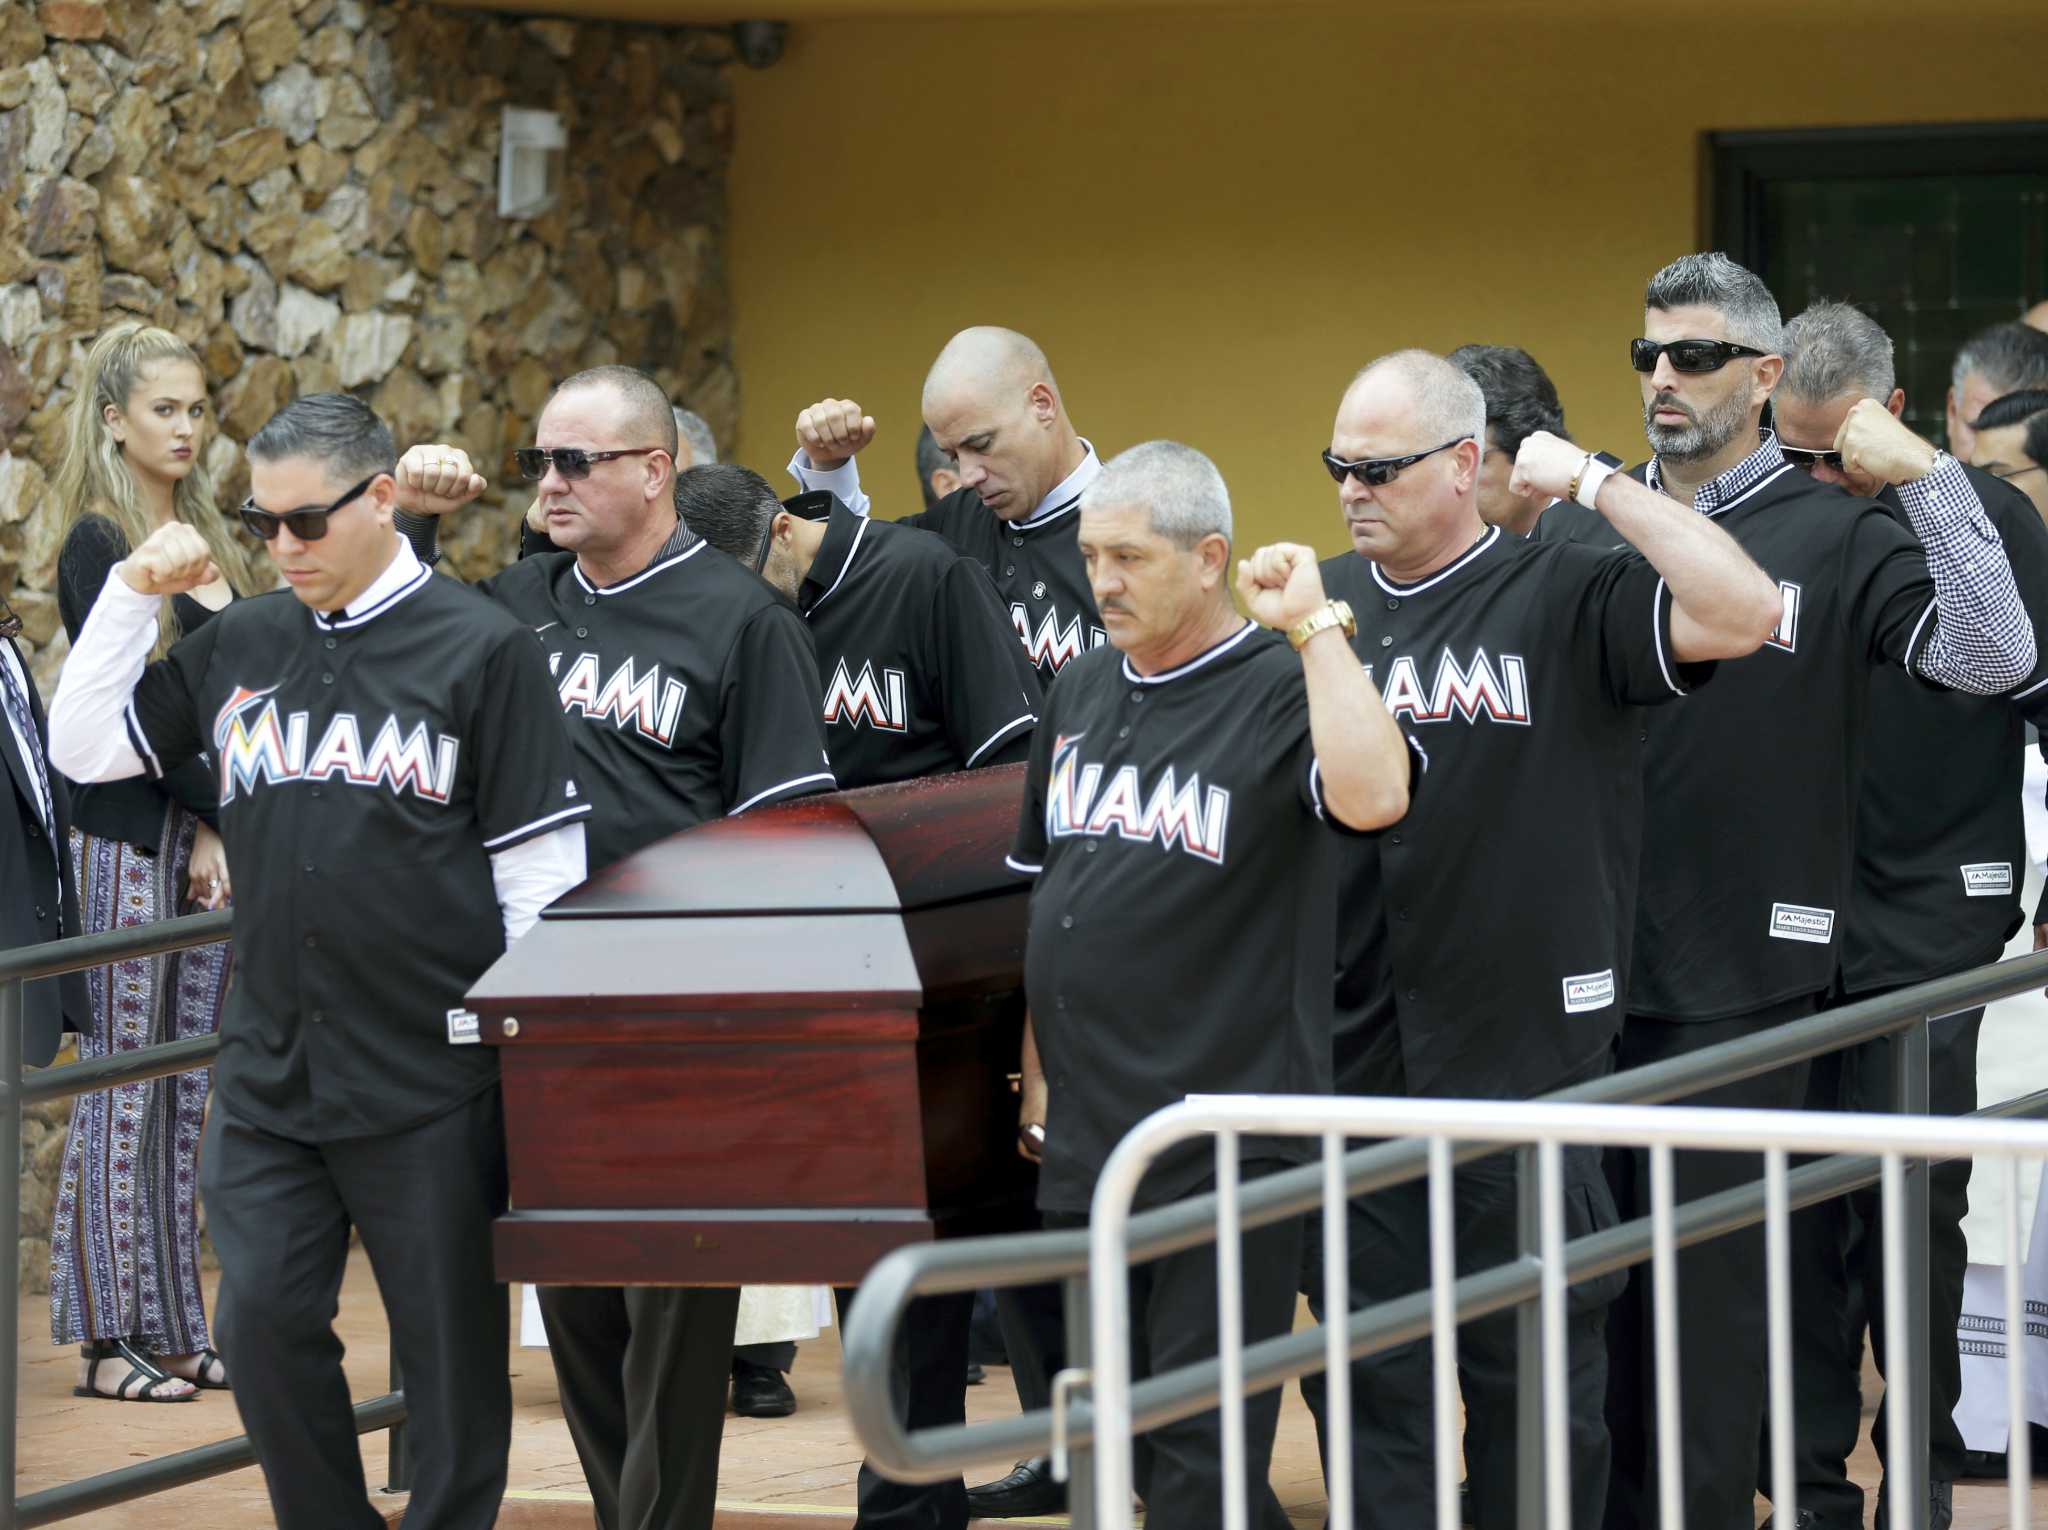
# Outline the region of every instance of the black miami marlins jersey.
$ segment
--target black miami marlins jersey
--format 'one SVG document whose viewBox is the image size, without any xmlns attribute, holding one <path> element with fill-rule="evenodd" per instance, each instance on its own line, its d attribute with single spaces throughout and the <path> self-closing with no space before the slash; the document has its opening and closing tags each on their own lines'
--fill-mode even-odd
<svg viewBox="0 0 2048 1530">
<path fill-rule="evenodd" d="M 1886 665 L 1912 670 L 1935 624 L 1935 591 L 1923 551 L 1911 532 L 1875 503 L 1817 482 L 1781 459 L 1709 513 L 1780 584 L 1785 606 L 1777 630 L 1757 653 L 1722 665 L 1713 685 L 1687 705 L 1651 715 L 1645 767 L 1646 829 L 1630 1011 L 1659 1019 L 1705 1021 L 1739 1016 L 1831 988 L 1849 895 L 1858 765 L 1868 716 L 1871 672 Z"/>
<path fill-rule="evenodd" d="M 128 705 L 129 738 L 152 778 L 206 752 L 219 782 L 220 830 L 235 876 L 235 976 L 222 1026 L 215 1084 L 235 1116 L 293 1140 L 324 1141 L 402 1130 L 466 1100 L 497 1079 L 496 1053 L 479 1045 L 451 1045 L 448 1012 L 505 947 L 489 856 L 589 813 L 538 642 L 505 612 L 413 562 L 413 576 L 363 609 L 328 617 L 283 591 L 234 603 L 146 669 Z"/>
<path fill-rule="evenodd" d="M 845 787 L 881 784 L 1020 758 L 1039 710 L 1040 692 L 1035 671 L 1015 640 L 1009 616 L 982 566 L 933 535 L 856 515 L 834 496 L 820 490 L 788 503 L 827 515 L 827 532 L 798 595 L 798 605 L 813 634 L 824 692 L 823 715 L 827 748 L 836 779 Z"/>
<path fill-rule="evenodd" d="M 1107 642 L 1077 540 L 1080 494 L 1017 522 L 1003 522 L 969 489 L 945 497 L 929 511 L 899 519 L 895 524 L 932 532 L 983 566 L 1009 610 L 1009 617 L 1044 687 L 1049 687 L 1062 668 L 1080 655 Z"/>
<path fill-rule="evenodd" d="M 2048 660 L 2007 697 L 1986 697 L 1936 689 L 1895 666 L 1880 667 L 1871 677 L 1869 722 L 1861 752 L 1862 776 L 1856 811 L 1854 882 L 1842 947 L 1843 986 L 1852 996 L 1912 983 L 1994 961 L 2023 919 L 2020 898 L 2026 852 L 2020 799 L 2025 720 L 2048 721 Z M 1964 471 L 2005 546 L 2020 596 L 2030 612 L 2048 614 L 2048 529 L 2023 493 L 1986 473 L 1970 467 Z M 1877 499 L 1911 533 L 1910 523 L 1894 489 L 1886 488 Z"/>
<path fill-rule="evenodd" d="M 603 587 L 593 586 L 567 551 L 531 555 L 479 586 L 541 637 L 579 761 L 579 778 L 592 794 L 597 809 L 587 830 L 589 866 L 594 870 L 700 821 L 835 787 L 819 722 L 823 711 L 812 641 L 797 613 L 757 576 L 682 528 L 643 572 Z"/>
<path fill-rule="evenodd" d="M 1428 785 L 1399 825 L 1343 844 L 1337 1009 L 1337 1085 L 1346 1092 L 1515 1098 L 1538 1094 L 1579 1073 L 1610 1046 L 1624 1015 L 1642 819 L 1641 753 L 1644 706 L 1677 699 L 1710 676 L 1713 665 L 1680 665 L 1670 652 L 1670 593 L 1652 566 L 1632 552 L 1526 540 L 1490 527 L 1465 554 L 1432 576 L 1404 585 L 1355 552 L 1322 562 L 1325 590 L 1350 603 L 1358 624 L 1353 644 L 1389 709 L 1429 759 Z"/>
<path fill-rule="evenodd" d="M 1025 799 L 1010 865 L 1037 878 L 1030 901 L 1025 967 L 1027 1001 L 1050 1092 L 1039 1200 L 1042 1208 L 1085 1213 L 1103 1161 L 1127 1130 L 1149 1112 L 1196 1092 L 1326 1093 L 1330 1084 L 1331 980 L 1336 925 L 1334 857 L 1338 836 L 1324 820 L 1300 659 L 1285 643 L 1248 623 L 1204 654 L 1173 670 L 1143 678 L 1112 648 L 1089 653 L 1069 666 L 1047 696 L 1028 765 Z M 1146 1180 L 1145 1200 L 1171 1199 L 1212 1171 L 1207 1149 L 1167 1158 Z M 1256 1156 L 1298 1157 L 1301 1143 L 1266 1143 Z"/>
</svg>

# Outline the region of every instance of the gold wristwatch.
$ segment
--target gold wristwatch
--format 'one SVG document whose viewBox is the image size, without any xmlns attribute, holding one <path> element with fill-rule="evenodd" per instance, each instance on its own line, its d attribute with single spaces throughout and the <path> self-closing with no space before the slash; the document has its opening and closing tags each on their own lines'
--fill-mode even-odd
<svg viewBox="0 0 2048 1530">
<path fill-rule="evenodd" d="M 1347 638 L 1356 635 L 1356 621 L 1349 603 L 1342 600 L 1330 600 L 1287 631 L 1287 639 L 1297 652 L 1317 633 L 1339 626 Z"/>
</svg>

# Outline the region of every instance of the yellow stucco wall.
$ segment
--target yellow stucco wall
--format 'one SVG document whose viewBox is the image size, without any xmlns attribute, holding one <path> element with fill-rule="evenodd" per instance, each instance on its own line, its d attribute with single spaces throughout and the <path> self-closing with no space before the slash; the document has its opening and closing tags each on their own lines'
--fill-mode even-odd
<svg viewBox="0 0 2048 1530">
<path fill-rule="evenodd" d="M 769 470 L 786 460 L 795 410 L 825 391 L 857 396 L 883 423 L 867 478 L 887 514 L 915 502 L 910 459 L 922 374 L 944 337 L 965 323 L 1004 322 L 1034 334 L 1051 355 L 1074 418 L 1105 452 L 1154 436 L 1176 436 L 1211 453 L 1233 486 L 1241 544 L 1285 535 L 1336 550 L 1333 492 L 1317 461 L 1343 381 L 1365 358 L 1407 344 L 1443 350 L 1470 339 L 1526 345 L 1558 381 L 1575 435 L 1633 458 L 1643 443 L 1624 341 L 1637 332 L 1644 278 L 1701 239 L 1704 130 L 2048 116 L 2048 6 L 1796 2 L 1645 9 L 1566 1 L 1558 6 L 1456 3 L 1154 15 L 799 23 L 780 65 L 739 77 L 730 252 L 743 392 L 741 458 Z"/>
</svg>

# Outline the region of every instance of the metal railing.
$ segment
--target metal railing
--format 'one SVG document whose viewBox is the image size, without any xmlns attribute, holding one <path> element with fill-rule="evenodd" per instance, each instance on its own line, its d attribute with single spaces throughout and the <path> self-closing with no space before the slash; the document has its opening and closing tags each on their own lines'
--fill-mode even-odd
<svg viewBox="0 0 2048 1530">
<path fill-rule="evenodd" d="M 218 943 L 230 937 L 231 912 L 220 910 L 0 952 L 0 1228 L 11 1229 L 11 1255 L 0 1263 L 0 1483 L 9 1485 L 0 1502 L 0 1530 L 48 1524 L 254 1465 L 255 1453 L 246 1436 L 235 1437 L 15 1498 L 18 1398 L 19 1238 L 22 1122 L 27 1104 L 148 1080 L 210 1065 L 218 1051 L 218 1035 L 189 1038 L 23 1075 L 24 983 L 113 963 Z M 355 1406 L 357 1433 L 390 1430 L 386 1492 L 405 1491 L 410 1477 L 404 1435 L 406 1409 L 396 1352 L 391 1356 L 391 1393 Z"/>
<path fill-rule="evenodd" d="M 1901 1215 L 1907 1159 L 1995 1158 L 2003 1164 L 2008 1238 L 2018 1249 L 2018 1158 L 2048 1159 L 2048 1123 L 1702 1107 L 1282 1096 L 1210 1096 L 1166 1107 L 1139 1123 L 1113 1150 L 1097 1182 L 1089 1224 L 1091 1263 L 1104 1272 L 1128 1268 L 1133 1203 L 1146 1170 L 1178 1143 L 1212 1137 L 1218 1185 L 1218 1307 L 1224 1530 L 1247 1530 L 1244 1347 L 1241 1340 L 1242 1280 L 1233 1252 L 1241 1240 L 1236 1194 L 1240 1146 L 1245 1135 L 1321 1137 L 1327 1196 L 1322 1208 L 1326 1239 L 1336 1252 L 1324 1270 L 1326 1312 L 1349 1308 L 1341 1166 L 1347 1137 L 1422 1137 L 1428 1153 L 1429 1288 L 1437 1530 L 1459 1528 L 1456 1268 L 1451 1186 L 1453 1144 L 1534 1145 L 1540 1249 L 1538 1360 L 1543 1411 L 1539 1455 L 1545 1530 L 1572 1530 L 1565 1294 L 1574 1277 L 1564 1260 L 1564 1146 L 1648 1149 L 1652 1183 L 1654 1358 L 1658 1516 L 1663 1530 L 1683 1530 L 1673 1150 L 1758 1151 L 1764 1155 L 1770 1450 L 1774 1523 L 1797 1521 L 1792 1431 L 1789 1154 L 1876 1154 L 1880 1162 L 1887 1410 L 1887 1499 L 1892 1525 L 1922 1524 L 1926 1476 L 1908 1435 L 1926 1372 L 1908 1358 L 1907 1230 Z M 1092 1285 L 1090 1385 L 1096 1429 L 1094 1511 L 1096 1530 L 1131 1530 L 1133 1479 L 1129 1287 L 1121 1278 Z M 2024 1344 L 2008 1344 L 2009 1509 L 2016 1530 L 2030 1524 Z M 1351 1420 L 1333 1385 L 1325 1445 L 1334 1478 L 1351 1458 Z M 2004 1268 L 2007 1333 L 2023 1334 L 2022 1266 L 2016 1256 Z M 1352 1505 L 1347 1485 L 1331 1490 L 1333 1530 L 1352 1530 Z M 1333 1329 L 1327 1339 L 1333 1382 L 1346 1370 Z"/>
<path fill-rule="evenodd" d="M 903 1482 L 942 1482 L 976 1461 L 1050 1453 L 1069 1478 L 1075 1526 L 1092 1524 L 1094 1414 L 1080 1384 L 1089 1366 L 1089 1234 L 1080 1230 L 962 1239 L 899 1249 L 879 1260 L 863 1282 L 842 1333 L 846 1402 L 871 1465 Z M 907 1432 L 889 1396 L 890 1361 L 910 1303 L 920 1295 L 1060 1282 L 1067 1319 L 1068 1366 L 1049 1408 L 976 1424 Z M 2048 951 L 1990 964 L 1556 1092 L 1548 1103 L 1657 1104 L 1698 1094 L 1865 1042 L 1893 1036 L 1894 1110 L 1918 1117 L 1928 1110 L 1928 1022 L 2048 984 Z M 1543 1268 L 1534 1170 L 1520 1174 L 1518 1259 L 1458 1279 L 1453 1310 L 1459 1323 L 1511 1309 L 1517 1315 L 1519 1436 L 1541 1438 L 1540 1297 Z M 1259 1178 L 1239 1195 L 1240 1226 L 1250 1230 L 1314 1211 L 1324 1202 L 1328 1175 L 1352 1198 L 1419 1179 L 1428 1171 L 1428 1144 L 1399 1139 L 1350 1151 L 1334 1170 L 1314 1164 Z M 1915 1161 L 1903 1183 L 1905 1353 L 1916 1374 L 1926 1375 L 1929 1355 L 1927 1167 Z M 1132 1388 L 1132 1418 L 1139 1431 L 1214 1409 L 1223 1390 L 1219 1362 L 1209 1361 L 1150 1378 Z M 1130 1221 L 1129 1260 L 1144 1262 L 1213 1242 L 1218 1197 L 1211 1193 L 1141 1213 Z M 1352 1312 L 1340 1332 L 1342 1355 L 1353 1361 L 1428 1336 L 1432 1319 L 1427 1291 Z M 1761 1223 L 1766 1212 L 1766 1185 L 1760 1181 L 1680 1204 L 1670 1230 L 1674 1247 L 1684 1247 Z M 1565 1242 L 1561 1256 L 1568 1281 L 1578 1282 L 1647 1262 L 1653 1250 L 1651 1218 L 1641 1218 Z M 1243 1387 L 1254 1392 L 1322 1369 L 1339 1354 L 1326 1325 L 1257 1345 L 1244 1356 Z M 1787 1206 L 1794 1211 L 1880 1182 L 1880 1163 L 1867 1155 L 1834 1155 L 1794 1169 L 1786 1177 Z M 1929 1423 L 1926 1389 L 1902 1399 L 1915 1480 L 1926 1481 Z M 1540 1456 L 1524 1450 L 1518 1492 L 1523 1526 L 1535 1527 L 1541 1503 Z M 2048 1089 L 1975 1112 L 1982 1119 L 2048 1116 Z M 1450 1154 L 1458 1165 L 1502 1150 L 1489 1143 L 1470 1143 Z"/>
</svg>

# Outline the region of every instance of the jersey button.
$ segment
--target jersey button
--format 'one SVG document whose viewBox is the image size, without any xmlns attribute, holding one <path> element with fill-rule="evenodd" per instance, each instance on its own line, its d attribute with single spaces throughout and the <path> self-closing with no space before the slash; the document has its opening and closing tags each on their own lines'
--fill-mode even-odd
<svg viewBox="0 0 2048 1530">
<path fill-rule="evenodd" d="M 1063 915 L 1060 922 L 1063 929 L 1070 930 L 1074 927 L 1075 921 L 1073 915 Z"/>
<path fill-rule="evenodd" d="M 587 606 L 594 606 L 596 602 L 596 596 L 592 594 L 586 594 L 584 598 L 584 604 Z"/>
<path fill-rule="evenodd" d="M 1090 839 L 1085 842 L 1086 852 L 1091 854 L 1096 852 L 1099 848 L 1097 840 Z"/>
<path fill-rule="evenodd" d="M 1024 544 L 1024 540 L 1021 536 L 1013 535 L 1011 539 L 1012 546 L 1021 548 Z"/>
<path fill-rule="evenodd" d="M 317 936 L 313 934 L 307 934 L 304 938 L 304 946 L 310 949 L 317 947 Z"/>
<path fill-rule="evenodd" d="M 325 1019 L 325 1015 L 323 1010 L 314 1010 L 310 1017 L 313 1023 L 318 1024 L 323 1023 Z"/>
<path fill-rule="evenodd" d="M 1419 999 L 1419 990 L 1411 988 L 1406 991 L 1406 998 L 1410 1001 L 1415 1001 Z"/>
<path fill-rule="evenodd" d="M 304 864 L 304 872 L 309 875 L 316 873 L 316 867 L 315 863 L 309 862 Z"/>
<path fill-rule="evenodd" d="M 1005 577 L 1014 577 L 1015 573 L 1015 564 L 1005 566 Z"/>
<path fill-rule="evenodd" d="M 1130 699 L 1132 703 L 1138 703 L 1142 701 L 1144 692 L 1135 690 L 1130 693 Z"/>
<path fill-rule="evenodd" d="M 1390 842 L 1397 845 L 1403 843 L 1403 836 L 1397 833 L 1389 835 Z"/>
<path fill-rule="evenodd" d="M 577 638 L 582 639 L 586 638 L 588 634 L 588 629 L 580 626 L 575 629 L 575 634 Z"/>
<path fill-rule="evenodd" d="M 335 678 L 332 672 L 325 672 L 322 677 L 323 684 L 330 685 L 334 684 Z"/>
<path fill-rule="evenodd" d="M 1380 643 L 1383 648 L 1390 648 L 1393 644 L 1394 640 L 1391 635 L 1385 635 L 1381 638 Z"/>
<path fill-rule="evenodd" d="M 1117 737 L 1121 740 L 1130 737 L 1131 728 L 1127 725 L 1119 729 Z"/>
<path fill-rule="evenodd" d="M 1400 606 L 1399 600 L 1394 598 L 1389 598 L 1386 602 L 1386 608 L 1391 611 L 1398 610 Z"/>
<path fill-rule="evenodd" d="M 338 648 L 338 640 L 330 635 L 324 641 L 324 647 L 328 650 L 334 650 Z"/>
</svg>

